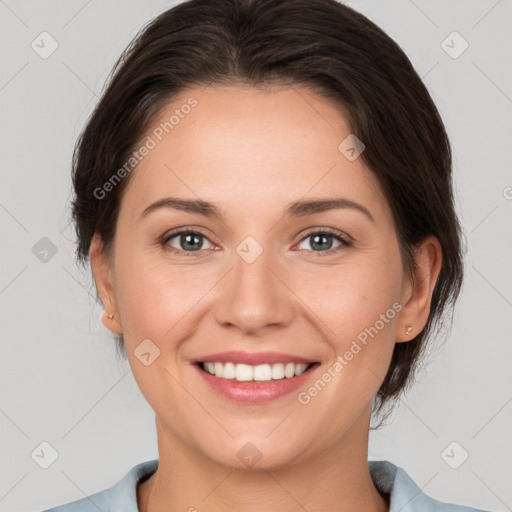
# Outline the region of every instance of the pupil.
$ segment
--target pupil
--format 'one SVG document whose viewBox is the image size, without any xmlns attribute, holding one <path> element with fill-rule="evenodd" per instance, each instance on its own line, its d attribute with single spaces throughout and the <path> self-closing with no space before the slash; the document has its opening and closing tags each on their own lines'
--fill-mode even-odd
<svg viewBox="0 0 512 512">
<path fill-rule="evenodd" d="M 313 237 L 313 241 L 312 245 L 313 247 L 316 243 L 319 249 L 320 248 L 327 248 L 324 246 L 328 245 L 327 249 L 329 249 L 332 245 L 332 241 L 329 236 L 323 235 L 314 235 Z M 322 241 L 328 240 L 327 244 L 323 244 L 323 245 L 318 241 L 320 240 L 324 240 Z"/>
<path fill-rule="evenodd" d="M 187 248 L 187 247 L 193 250 L 198 250 L 200 249 L 202 244 L 201 244 L 199 240 L 199 236 L 195 234 L 186 234 L 181 237 L 183 247 Z M 195 240 L 197 246 L 194 246 L 194 242 L 191 240 Z M 198 248 L 197 245 L 198 245 L 200 246 Z"/>
</svg>

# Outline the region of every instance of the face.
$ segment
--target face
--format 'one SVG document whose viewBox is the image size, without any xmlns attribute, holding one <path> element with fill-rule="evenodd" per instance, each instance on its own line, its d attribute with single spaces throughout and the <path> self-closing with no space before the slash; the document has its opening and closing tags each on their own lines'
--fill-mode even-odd
<svg viewBox="0 0 512 512">
<path fill-rule="evenodd" d="M 97 280 L 124 336 L 129 362 L 136 380 L 169 441 L 183 443 L 194 452 L 222 465 L 242 468 L 250 456 L 261 457 L 258 468 L 286 466 L 325 452 L 347 450 L 347 439 L 366 436 L 371 402 L 387 371 L 395 342 L 400 340 L 411 290 L 403 267 L 391 211 L 374 175 L 365 167 L 361 158 L 350 158 L 337 147 L 352 131 L 337 106 L 305 89 L 258 89 L 233 86 L 185 90 L 160 115 L 143 139 L 150 149 L 133 172 L 122 198 L 112 256 L 100 263 L 100 256 L 91 257 Z M 173 115 L 172 128 L 162 129 Z"/>
</svg>

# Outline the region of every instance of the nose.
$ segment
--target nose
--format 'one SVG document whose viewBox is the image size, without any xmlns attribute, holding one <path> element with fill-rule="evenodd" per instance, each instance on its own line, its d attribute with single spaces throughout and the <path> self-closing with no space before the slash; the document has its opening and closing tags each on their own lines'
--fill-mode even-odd
<svg viewBox="0 0 512 512">
<path fill-rule="evenodd" d="M 247 260 L 235 252 L 233 258 L 233 268 L 226 277 L 215 313 L 217 322 L 225 327 L 237 328 L 245 334 L 256 334 L 269 329 L 283 328 L 291 322 L 294 314 L 293 300 L 294 295 L 286 281 L 286 276 L 282 266 L 277 263 L 270 250 L 265 250 L 253 261 Z"/>
</svg>

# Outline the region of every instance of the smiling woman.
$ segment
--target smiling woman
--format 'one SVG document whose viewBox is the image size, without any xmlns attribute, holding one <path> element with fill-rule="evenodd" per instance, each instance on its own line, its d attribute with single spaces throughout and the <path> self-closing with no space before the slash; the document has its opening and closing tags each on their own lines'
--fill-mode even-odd
<svg viewBox="0 0 512 512">
<path fill-rule="evenodd" d="M 366 17 L 333 0 L 190 0 L 168 10 L 147 25 L 119 59 L 106 90 L 76 145 L 73 173 L 75 196 L 73 207 L 80 262 L 90 261 L 99 297 L 105 309 L 102 323 L 115 334 L 120 352 L 126 356 L 142 394 L 155 412 L 159 458 L 136 466 L 112 488 L 52 510 L 56 512 L 115 510 L 148 512 L 190 510 L 209 494 L 209 510 L 350 511 L 476 510 L 437 501 L 423 493 L 403 470 L 386 461 L 367 461 L 370 419 L 384 417 L 409 383 L 428 340 L 459 293 L 462 277 L 460 230 L 453 203 L 450 146 L 443 123 L 428 92 L 400 47 Z M 142 146 L 146 149 L 130 168 L 124 166 Z M 117 182 L 107 189 L 114 172 Z"/>
</svg>

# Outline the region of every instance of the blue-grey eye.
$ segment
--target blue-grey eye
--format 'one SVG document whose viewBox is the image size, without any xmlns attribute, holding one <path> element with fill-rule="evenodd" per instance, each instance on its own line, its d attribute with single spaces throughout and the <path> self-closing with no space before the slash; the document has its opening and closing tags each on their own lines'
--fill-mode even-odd
<svg viewBox="0 0 512 512">
<path fill-rule="evenodd" d="M 208 239 L 203 235 L 199 233 L 188 231 L 184 231 L 182 232 L 176 233 L 168 237 L 165 242 L 171 245 L 175 249 L 187 252 L 192 252 L 201 250 L 205 248 L 203 241 Z M 170 241 L 177 238 L 177 246 L 170 242 Z"/>
<path fill-rule="evenodd" d="M 311 249 L 306 248 L 306 250 L 312 250 L 315 252 L 322 252 L 331 250 L 333 247 L 333 239 L 339 240 L 339 245 L 347 245 L 347 242 L 340 237 L 333 234 L 322 232 L 317 232 L 309 234 L 301 240 L 301 244 L 307 240 L 312 240 L 309 243 Z"/>
</svg>

